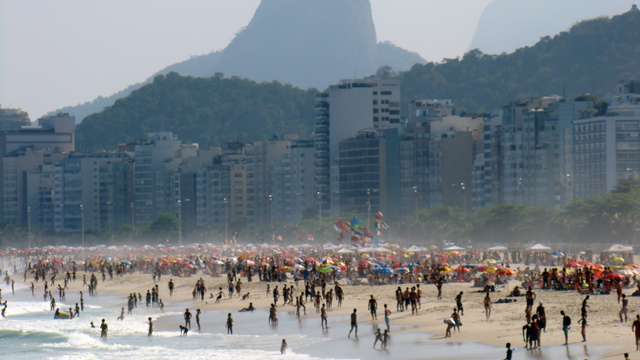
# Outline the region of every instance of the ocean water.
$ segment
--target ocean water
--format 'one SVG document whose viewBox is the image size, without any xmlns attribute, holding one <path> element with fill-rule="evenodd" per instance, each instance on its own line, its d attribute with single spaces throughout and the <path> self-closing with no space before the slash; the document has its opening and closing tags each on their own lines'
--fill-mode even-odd
<svg viewBox="0 0 640 360">
<path fill-rule="evenodd" d="M 41 359 L 72 360 L 111 360 L 120 359 L 143 360 L 170 359 L 193 360 L 236 360 L 281 359 L 304 360 L 337 359 L 394 359 L 407 360 L 438 359 L 447 360 L 460 359 L 491 360 L 504 358 L 504 349 L 468 343 L 449 343 L 433 340 L 428 334 L 410 333 L 393 334 L 388 351 L 374 350 L 372 346 L 374 327 L 363 322 L 360 326 L 358 340 L 347 339 L 347 318 L 329 317 L 329 332 L 321 332 L 319 318 L 309 317 L 298 320 L 291 310 L 279 312 L 279 325 L 275 330 L 267 325 L 267 311 L 257 311 L 253 313 L 233 313 L 235 335 L 225 335 L 225 312 L 207 312 L 202 315 L 202 333 L 192 330 L 188 336 L 180 336 L 178 329 L 184 308 L 189 306 L 194 313 L 194 304 L 182 304 L 166 307 L 164 314 L 155 308 L 140 307 L 122 321 L 116 320 L 123 300 L 107 296 L 85 297 L 85 310 L 80 317 L 72 320 L 54 320 L 48 304 L 40 296 L 32 297 L 28 289 L 20 288 L 14 296 L 3 286 L 3 295 L 8 301 L 7 318 L 0 320 L 0 359 L 31 360 Z M 547 348 L 534 353 L 516 349 L 514 359 L 600 359 L 604 349 L 592 349 L 577 345 L 569 347 Z M 90 321 L 98 326 L 103 317 L 109 325 L 109 338 L 103 341 L 99 336 L 99 329 L 90 327 Z M 64 310 L 80 300 L 75 294 L 68 294 L 66 302 L 59 307 Z M 147 337 L 147 319 L 150 315 L 155 322 L 153 337 Z M 289 349 L 285 356 L 279 353 L 280 342 L 284 337 L 288 341 Z"/>
</svg>

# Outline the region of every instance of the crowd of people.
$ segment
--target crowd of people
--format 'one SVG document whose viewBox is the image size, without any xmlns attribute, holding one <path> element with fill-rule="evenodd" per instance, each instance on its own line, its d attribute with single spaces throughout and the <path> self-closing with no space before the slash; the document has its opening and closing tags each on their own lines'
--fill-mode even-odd
<svg viewBox="0 0 640 360">
<path fill-rule="evenodd" d="M 174 277 L 186 277 L 197 274 L 226 277 L 227 289 L 208 286 L 202 275 L 194 282 L 191 294 L 194 301 L 215 300 L 215 304 L 236 296 L 249 303 L 237 311 L 251 312 L 256 310 L 249 292 L 243 292 L 245 283 L 259 282 L 264 284 L 266 297 L 272 300 L 268 309 L 268 325 L 278 327 L 278 310 L 288 306 L 294 307 L 297 318 L 307 316 L 307 305 L 312 306 L 320 320 L 322 332 L 329 332 L 329 314 L 334 308 L 340 309 L 345 299 L 344 285 L 394 285 L 395 312 L 416 315 L 422 310 L 423 286 L 434 286 L 437 291 L 436 300 L 442 300 L 442 287 L 451 282 L 472 282 L 484 295 L 482 303 L 486 320 L 490 320 L 496 304 L 513 302 L 523 296 L 525 304 L 522 332 L 525 348 L 533 350 L 542 348 L 542 338 L 551 320 L 562 328 L 567 345 L 573 319 L 563 311 L 558 314 L 548 314 L 542 302 L 538 300 L 536 291 L 574 291 L 582 296 L 581 315 L 578 322 L 583 343 L 587 341 L 590 296 L 615 294 L 620 305 L 617 315 L 621 323 L 628 322 L 629 308 L 628 296 L 640 296 L 640 288 L 635 265 L 603 265 L 583 260 L 567 259 L 560 267 L 513 267 L 505 257 L 488 257 L 488 253 L 462 254 L 458 251 L 413 251 L 391 247 L 370 248 L 366 251 L 346 247 L 322 248 L 286 248 L 269 246 L 264 248 L 206 248 L 207 252 L 192 252 L 195 248 L 184 248 L 169 255 L 165 249 L 159 252 L 104 254 L 94 251 L 87 255 L 84 251 L 73 251 L 38 253 L 27 256 L 11 256 L 14 268 L 3 270 L 5 284 L 15 291 L 15 277 L 19 272 L 17 264 L 23 261 L 22 280 L 29 285 L 33 296 L 41 289 L 43 301 L 48 302 L 55 319 L 73 319 L 81 316 L 85 306 L 84 290 L 90 296 L 97 296 L 99 280 L 103 282 L 135 273 L 151 274 L 153 285 L 145 292 L 130 293 L 126 300 L 127 314 L 132 314 L 138 306 L 165 308 L 161 293 L 170 298 L 176 293 Z M 444 318 L 445 338 L 453 337 L 455 332 L 462 331 L 464 312 L 464 292 L 460 291 L 452 300 L 453 309 L 450 315 Z M 373 347 L 386 350 L 390 347 L 392 310 L 388 303 L 383 303 L 383 328 L 377 327 L 373 335 Z M 65 298 L 69 285 L 81 280 L 80 302 L 67 309 L 57 307 Z M 365 304 L 371 321 L 377 324 L 379 303 L 372 293 Z M 350 313 L 348 338 L 358 337 L 358 308 Z M 186 336 L 191 329 L 193 314 L 187 308 L 184 313 L 184 322 L 179 325 L 181 335 Z M 491 296 L 507 284 L 516 282 L 509 295 L 494 300 Z M 631 328 L 635 335 L 636 345 L 640 346 L 640 316 L 636 316 Z M 225 318 L 226 333 L 233 336 L 235 320 L 231 312 Z M 8 302 L 0 291 L 1 316 L 7 315 Z M 202 331 L 201 318 L 203 312 L 198 308 L 195 313 L 196 331 Z M 108 338 L 108 326 L 103 318 L 99 326 L 101 338 Z M 148 336 L 153 336 L 153 319 L 148 317 Z M 168 278 L 166 292 L 160 286 L 163 276 Z M 507 343 L 507 359 L 511 358 L 513 347 Z M 124 305 L 117 320 L 125 319 Z M 623 292 L 627 288 L 638 289 L 627 295 Z M 282 351 L 288 346 L 283 338 Z"/>
</svg>

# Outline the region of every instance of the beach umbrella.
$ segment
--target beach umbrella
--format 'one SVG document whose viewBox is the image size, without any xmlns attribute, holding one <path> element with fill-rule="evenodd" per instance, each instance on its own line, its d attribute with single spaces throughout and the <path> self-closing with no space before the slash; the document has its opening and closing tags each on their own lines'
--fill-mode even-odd
<svg viewBox="0 0 640 360">
<path fill-rule="evenodd" d="M 336 252 L 339 254 L 353 254 L 354 252 L 354 251 L 347 248 L 343 248 L 339 250 Z"/>
<path fill-rule="evenodd" d="M 611 273 L 607 275 L 606 279 L 609 280 L 624 280 L 625 278 L 625 276 L 621 274 L 617 273 Z"/>
<path fill-rule="evenodd" d="M 612 258 L 611 257 L 611 261 L 614 263 L 619 264 L 623 264 L 625 262 L 624 258 L 617 256 Z"/>
</svg>

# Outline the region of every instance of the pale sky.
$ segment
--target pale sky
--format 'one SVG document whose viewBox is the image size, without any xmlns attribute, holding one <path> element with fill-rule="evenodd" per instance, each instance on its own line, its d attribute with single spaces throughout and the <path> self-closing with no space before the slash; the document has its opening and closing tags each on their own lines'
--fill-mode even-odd
<svg viewBox="0 0 640 360">
<path fill-rule="evenodd" d="M 0 0 L 0 106 L 5 107 L 18 107 L 28 111 L 32 120 L 53 109 L 91 100 L 100 95 L 107 96 L 131 84 L 142 81 L 164 67 L 192 56 L 224 48 L 238 30 L 248 23 L 260 0 Z M 491 0 L 371 0 L 379 40 L 389 40 L 400 46 L 419 53 L 429 61 L 462 55 L 468 48 L 482 11 Z"/>
</svg>

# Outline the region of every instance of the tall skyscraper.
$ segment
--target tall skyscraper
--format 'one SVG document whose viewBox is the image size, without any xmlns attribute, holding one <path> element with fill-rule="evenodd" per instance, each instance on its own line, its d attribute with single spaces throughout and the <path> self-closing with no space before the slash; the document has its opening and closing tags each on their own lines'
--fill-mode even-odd
<svg viewBox="0 0 640 360">
<path fill-rule="evenodd" d="M 316 108 L 315 145 L 316 172 L 316 190 L 323 205 L 318 207 L 334 213 L 339 213 L 339 200 L 340 194 L 339 181 L 339 145 L 343 140 L 356 135 L 360 130 L 370 128 L 379 129 L 400 127 L 401 123 L 400 106 L 400 83 L 398 79 L 382 74 L 364 79 L 343 81 L 339 84 L 330 86 L 328 90 L 318 96 Z"/>
</svg>

